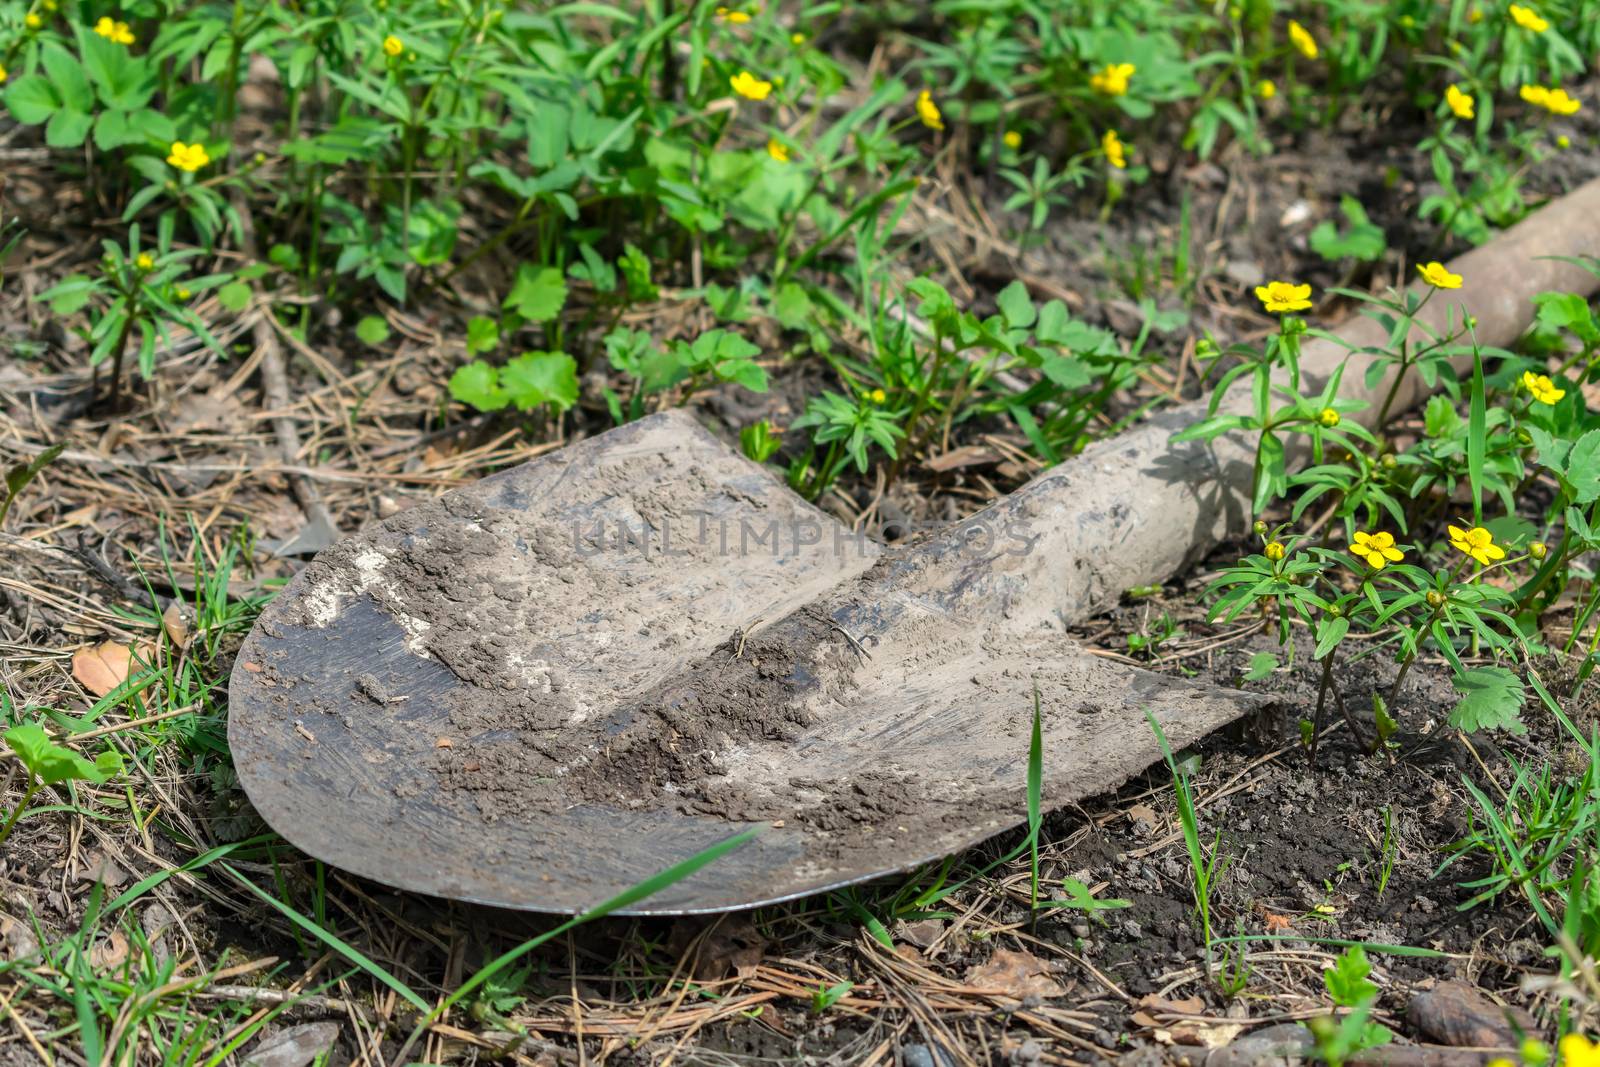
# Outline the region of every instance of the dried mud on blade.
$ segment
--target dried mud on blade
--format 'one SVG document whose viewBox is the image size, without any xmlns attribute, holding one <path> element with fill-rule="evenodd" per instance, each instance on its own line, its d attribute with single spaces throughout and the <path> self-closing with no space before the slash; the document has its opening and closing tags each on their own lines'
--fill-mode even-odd
<svg viewBox="0 0 1600 1067">
<path fill-rule="evenodd" d="M 1071 515 L 1071 483 L 1035 483 L 915 547 L 885 551 L 814 508 L 677 411 L 647 418 L 446 495 L 325 550 L 266 611 L 244 645 L 232 677 L 229 737 L 242 783 L 258 812 L 293 844 L 323 861 L 398 888 L 511 908 L 571 913 L 591 906 L 749 825 L 766 824 L 753 842 L 632 909 L 635 914 L 710 912 L 773 902 L 892 872 L 957 851 L 1023 820 L 1033 687 L 1042 695 L 1046 804 L 1056 806 L 1113 788 L 1160 757 L 1143 711 L 1155 713 L 1175 745 L 1194 740 L 1258 705 L 1254 698 L 1126 667 L 1082 652 L 1062 633 L 1057 580 L 1093 562 L 1051 557 L 1048 525 Z"/>
</svg>

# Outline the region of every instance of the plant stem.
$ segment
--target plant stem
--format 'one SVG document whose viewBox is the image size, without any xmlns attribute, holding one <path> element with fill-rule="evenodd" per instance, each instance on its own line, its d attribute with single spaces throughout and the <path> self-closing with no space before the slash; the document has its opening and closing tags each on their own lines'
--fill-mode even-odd
<svg viewBox="0 0 1600 1067">
<path fill-rule="evenodd" d="M 133 302 L 130 300 L 123 324 L 116 343 L 111 378 L 110 408 L 114 414 L 118 409 L 120 401 L 120 388 L 123 360 L 127 343 L 131 333 L 135 318 Z"/>
<path fill-rule="evenodd" d="M 1313 719 L 1313 729 L 1309 749 L 1309 761 L 1311 768 L 1315 770 L 1318 744 L 1323 723 L 1326 700 L 1331 684 L 1333 653 L 1331 649 L 1322 659 L 1322 670 L 1319 685 L 1318 697 Z"/>
<path fill-rule="evenodd" d="M 9 836 L 22 813 L 42 786 L 38 780 L 34 778 L 15 807 L 7 818 L 3 826 L 0 826 L 0 843 L 4 842 Z"/>
</svg>

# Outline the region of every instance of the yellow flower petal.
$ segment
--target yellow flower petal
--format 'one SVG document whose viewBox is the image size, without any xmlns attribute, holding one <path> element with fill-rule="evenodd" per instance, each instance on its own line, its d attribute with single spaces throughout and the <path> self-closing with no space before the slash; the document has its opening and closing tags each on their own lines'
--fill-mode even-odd
<svg viewBox="0 0 1600 1067">
<path fill-rule="evenodd" d="M 1311 288 L 1309 284 L 1297 285 L 1289 282 L 1273 281 L 1264 286 L 1256 286 L 1255 293 L 1268 312 L 1278 313 L 1309 309 L 1312 305 L 1310 300 Z"/>
<path fill-rule="evenodd" d="M 1418 270 L 1425 281 L 1436 288 L 1445 289 L 1460 289 L 1464 278 L 1460 275 L 1452 273 L 1442 264 L 1436 261 L 1432 261 L 1418 266 Z"/>
<path fill-rule="evenodd" d="M 1312 34 L 1297 21 L 1291 20 L 1288 25 L 1288 32 L 1292 44 L 1305 58 L 1313 60 L 1319 56 L 1319 49 L 1316 41 Z"/>
<path fill-rule="evenodd" d="M 754 101 L 761 101 L 766 99 L 771 93 L 773 86 L 771 82 L 758 79 L 747 70 L 741 70 L 730 78 L 730 86 L 739 95 Z"/>
</svg>

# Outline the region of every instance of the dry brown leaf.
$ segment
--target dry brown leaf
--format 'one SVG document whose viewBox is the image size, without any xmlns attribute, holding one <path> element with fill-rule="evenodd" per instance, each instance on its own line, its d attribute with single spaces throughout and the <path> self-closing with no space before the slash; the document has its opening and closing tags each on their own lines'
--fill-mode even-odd
<svg viewBox="0 0 1600 1067">
<path fill-rule="evenodd" d="M 1211 1048 L 1219 1048 L 1232 1042 L 1244 1029 L 1244 1024 L 1233 1022 L 1190 1022 L 1172 1026 L 1171 1033 L 1174 1043 Z"/>
<path fill-rule="evenodd" d="M 1065 991 L 1051 974 L 1049 964 L 1027 952 L 1004 949 L 997 949 L 989 961 L 969 970 L 966 976 L 967 985 L 985 991 L 995 991 L 1020 1000 L 1032 996 L 1046 998 L 1063 996 Z"/>
<path fill-rule="evenodd" d="M 1267 911 L 1264 916 L 1264 926 L 1267 931 L 1290 930 L 1293 924 L 1293 920 L 1291 916 L 1274 913 Z"/>
<path fill-rule="evenodd" d="M 168 605 L 162 616 L 162 626 L 173 646 L 181 650 L 186 647 L 189 635 L 188 623 L 182 603 L 175 600 Z"/>
<path fill-rule="evenodd" d="M 1160 818 L 1153 808 L 1142 803 L 1131 806 L 1126 813 L 1130 821 L 1142 831 L 1148 833 L 1159 827 L 1160 823 Z"/>
<path fill-rule="evenodd" d="M 120 931 L 112 930 L 106 939 L 95 944 L 90 953 L 90 963 L 95 969 L 113 968 L 124 962 L 129 956 L 129 941 Z"/>
<path fill-rule="evenodd" d="M 127 680 L 131 672 L 152 660 L 153 647 L 143 641 L 136 647 L 112 641 L 107 641 L 97 645 L 80 647 L 72 656 L 72 676 L 90 692 L 98 697 L 105 696 Z"/>
</svg>

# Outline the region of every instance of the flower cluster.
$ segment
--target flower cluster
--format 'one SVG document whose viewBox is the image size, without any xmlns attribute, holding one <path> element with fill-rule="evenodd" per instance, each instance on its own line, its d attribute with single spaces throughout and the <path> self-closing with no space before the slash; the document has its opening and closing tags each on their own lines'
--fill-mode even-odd
<svg viewBox="0 0 1600 1067">
<path fill-rule="evenodd" d="M 1556 115 L 1567 116 L 1574 114 L 1581 109 L 1581 101 L 1570 96 L 1565 89 L 1558 87 L 1546 87 L 1535 85 L 1523 85 L 1520 90 L 1521 99 L 1528 103 L 1546 110 Z"/>
<path fill-rule="evenodd" d="M 1121 63 L 1107 65 L 1090 77 L 1090 85 L 1093 90 L 1103 95 L 1115 97 L 1125 95 L 1128 91 L 1131 78 L 1136 71 L 1135 65 L 1130 63 Z"/>
<path fill-rule="evenodd" d="M 114 20 L 109 17 L 101 17 L 97 22 L 94 28 L 96 34 L 114 43 L 126 46 L 133 45 L 136 39 L 127 22 Z"/>
</svg>

